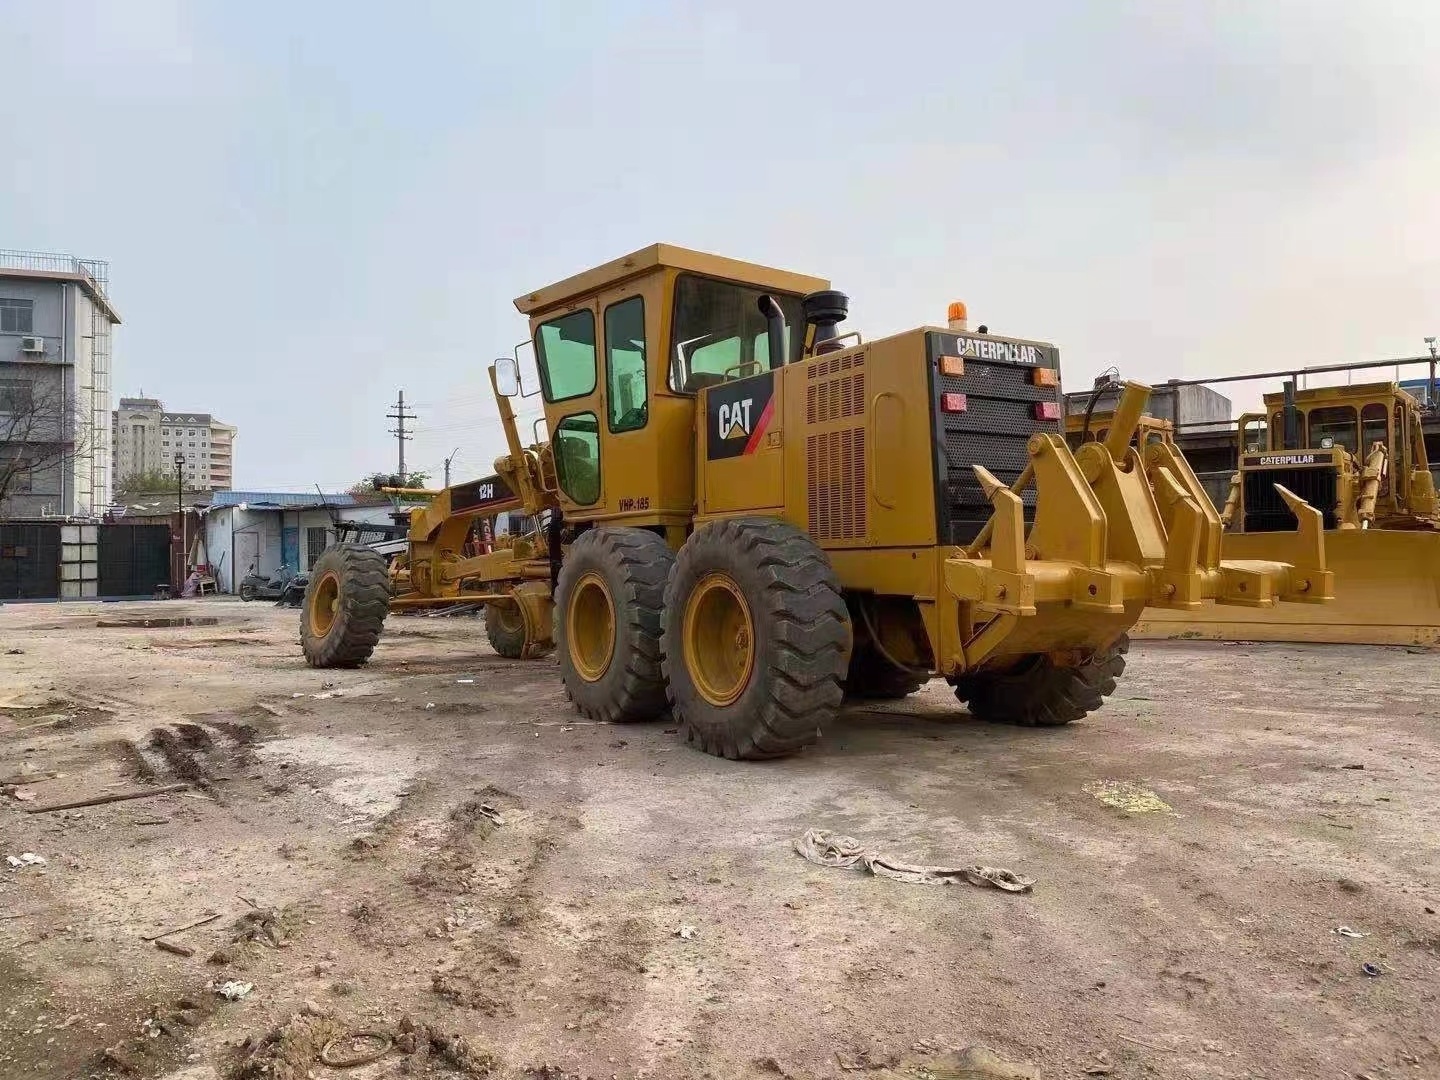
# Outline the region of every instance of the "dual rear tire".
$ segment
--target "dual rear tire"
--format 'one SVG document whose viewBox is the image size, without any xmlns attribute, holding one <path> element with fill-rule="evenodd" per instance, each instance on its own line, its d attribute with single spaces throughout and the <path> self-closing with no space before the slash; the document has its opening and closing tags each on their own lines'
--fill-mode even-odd
<svg viewBox="0 0 1440 1080">
<path fill-rule="evenodd" d="M 595 528 L 581 535 L 565 554 L 557 594 L 560 666 L 567 691 L 583 716 L 611 722 L 647 720 L 671 710 L 686 740 L 708 753 L 734 759 L 785 757 L 814 742 L 840 705 L 851 644 L 851 626 L 839 586 L 823 552 L 801 531 L 777 519 L 737 518 L 701 526 L 675 556 L 660 536 L 640 529 Z"/>
</svg>

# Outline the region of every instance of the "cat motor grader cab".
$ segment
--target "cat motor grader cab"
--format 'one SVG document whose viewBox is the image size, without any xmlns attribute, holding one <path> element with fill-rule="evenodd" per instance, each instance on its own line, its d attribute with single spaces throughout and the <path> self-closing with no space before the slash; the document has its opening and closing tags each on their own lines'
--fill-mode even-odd
<svg viewBox="0 0 1440 1080">
<path fill-rule="evenodd" d="M 1333 592 L 1318 512 L 1284 491 L 1302 523 L 1280 559 L 1221 562 L 1219 520 L 1185 461 L 1168 443 L 1147 471 L 1129 444 L 1149 391 L 1129 383 L 1106 439 L 1071 452 L 1062 437 L 1057 349 L 1043 342 L 971 331 L 959 304 L 948 323 L 869 341 L 840 329 L 848 304 L 825 280 L 658 244 L 517 299 L 530 324 L 549 440 L 522 447 L 508 400 L 521 391 L 517 360 L 506 357 L 490 368 L 510 452 L 497 462 L 497 475 L 527 513 L 546 515 L 545 543 L 484 562 L 461 559 L 439 537 L 470 496 L 441 495 L 415 523 L 406 594 L 389 604 L 426 604 L 442 585 L 510 612 L 531 646 L 549 644 L 551 619 L 564 687 L 582 715 L 614 723 L 673 714 L 690 743 L 730 758 L 781 757 L 815 741 L 846 694 L 898 697 L 942 676 L 976 717 L 1034 725 L 1063 725 L 1100 706 L 1123 669 L 1128 631 L 1148 604 L 1194 609 L 1214 601 L 1265 608 L 1283 601 L 1324 602 Z M 359 553 L 338 551 L 312 577 L 301 634 L 310 663 L 362 663 L 372 649 L 387 607 Z"/>
<path fill-rule="evenodd" d="M 1393 381 L 1295 390 L 1291 381 L 1283 392 L 1264 396 L 1265 412 L 1242 415 L 1236 425 L 1237 472 L 1233 476 L 1221 516 L 1226 530 L 1221 547 L 1226 558 L 1263 559 L 1285 550 L 1297 526 L 1296 518 L 1274 492 L 1277 483 L 1301 495 L 1325 517 L 1327 559 L 1337 575 L 1335 602 L 1320 607 L 1239 611 L 1148 611 L 1135 631 L 1137 636 L 1383 644 L 1440 644 L 1440 511 L 1425 449 L 1420 403 Z"/>
</svg>

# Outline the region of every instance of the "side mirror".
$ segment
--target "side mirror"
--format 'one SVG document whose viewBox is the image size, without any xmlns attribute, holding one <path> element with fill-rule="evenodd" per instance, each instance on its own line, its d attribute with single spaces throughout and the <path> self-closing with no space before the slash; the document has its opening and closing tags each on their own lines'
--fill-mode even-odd
<svg viewBox="0 0 1440 1080">
<path fill-rule="evenodd" d="M 502 357 L 494 361 L 493 370 L 496 390 L 500 396 L 508 398 L 519 396 L 521 391 L 518 366 L 513 357 Z"/>
</svg>

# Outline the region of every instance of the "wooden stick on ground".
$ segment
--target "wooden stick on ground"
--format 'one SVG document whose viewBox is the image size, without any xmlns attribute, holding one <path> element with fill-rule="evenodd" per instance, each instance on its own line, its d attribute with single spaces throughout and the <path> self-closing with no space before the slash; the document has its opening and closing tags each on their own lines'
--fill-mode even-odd
<svg viewBox="0 0 1440 1080">
<path fill-rule="evenodd" d="M 138 799 L 181 792 L 188 790 L 189 784 L 173 784 L 157 788 L 115 793 L 64 803 L 25 809 L 27 814 L 36 814 L 101 805 L 114 802 Z"/>
<path fill-rule="evenodd" d="M 184 957 L 194 957 L 194 949 L 177 943 L 173 943 L 162 939 L 156 939 L 154 942 L 157 948 Z"/>
<path fill-rule="evenodd" d="M 142 941 L 155 941 L 211 922 L 219 918 L 219 912 L 208 914 L 181 926 L 170 929 L 151 935 L 142 935 Z"/>
</svg>

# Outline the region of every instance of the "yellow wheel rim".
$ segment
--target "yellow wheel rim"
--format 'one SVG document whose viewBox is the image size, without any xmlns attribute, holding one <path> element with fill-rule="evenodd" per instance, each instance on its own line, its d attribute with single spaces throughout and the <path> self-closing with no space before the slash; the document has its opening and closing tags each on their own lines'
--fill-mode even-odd
<svg viewBox="0 0 1440 1080">
<path fill-rule="evenodd" d="M 575 669 L 586 682 L 596 682 L 606 673 L 613 657 L 616 619 L 614 604 L 604 579 L 598 572 L 590 571 L 581 576 L 574 589 L 568 609 L 566 625 L 568 650 Z"/>
<path fill-rule="evenodd" d="M 337 575 L 332 571 L 324 574 L 316 584 L 309 613 L 310 628 L 313 635 L 322 638 L 328 635 L 334 624 L 339 607 L 339 580 Z"/>
<path fill-rule="evenodd" d="M 496 614 L 495 619 L 499 628 L 508 633 L 519 633 L 525 630 L 524 618 L 517 603 L 496 603 L 494 607 Z"/>
<path fill-rule="evenodd" d="M 683 643 L 686 667 L 701 695 L 711 704 L 718 707 L 728 706 L 741 696 L 751 677 L 754 665 L 754 627 L 749 608 L 739 587 L 726 573 L 713 572 L 704 576 L 691 592 L 686 602 L 683 623 Z"/>
</svg>

